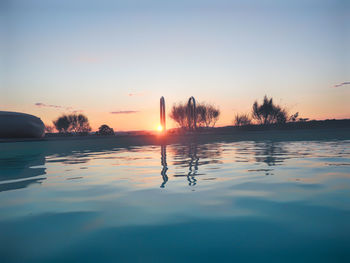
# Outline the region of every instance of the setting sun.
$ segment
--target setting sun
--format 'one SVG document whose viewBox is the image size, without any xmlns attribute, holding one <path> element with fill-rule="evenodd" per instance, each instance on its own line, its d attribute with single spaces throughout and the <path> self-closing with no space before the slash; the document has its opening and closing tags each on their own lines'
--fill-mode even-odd
<svg viewBox="0 0 350 263">
<path fill-rule="evenodd" d="M 160 125 L 158 125 L 157 130 L 158 131 L 160 132 L 163 131 L 163 127 Z"/>
</svg>

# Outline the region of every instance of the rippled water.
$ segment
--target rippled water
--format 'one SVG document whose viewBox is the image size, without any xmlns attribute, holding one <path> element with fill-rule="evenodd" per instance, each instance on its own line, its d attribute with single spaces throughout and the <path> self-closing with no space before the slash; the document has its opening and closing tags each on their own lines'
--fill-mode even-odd
<svg viewBox="0 0 350 263">
<path fill-rule="evenodd" d="M 125 149 L 108 146 L 87 149 L 83 147 L 69 147 L 70 141 L 53 142 L 4 143 L 0 145 L 0 262 L 350 262 L 350 141 L 256 142 L 252 141 L 221 143 L 131 147 Z"/>
</svg>

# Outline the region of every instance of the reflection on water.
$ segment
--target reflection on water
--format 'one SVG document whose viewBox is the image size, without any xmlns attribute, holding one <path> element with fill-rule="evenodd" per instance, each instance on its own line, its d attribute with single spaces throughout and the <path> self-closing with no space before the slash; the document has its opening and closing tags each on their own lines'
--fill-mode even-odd
<svg viewBox="0 0 350 263">
<path fill-rule="evenodd" d="M 161 145 L 161 161 L 162 169 L 161 173 L 163 181 L 160 187 L 163 188 L 164 188 L 168 180 L 167 171 L 168 170 L 166 156 L 166 145 Z"/>
<path fill-rule="evenodd" d="M 44 143 L 8 144 L 6 153 L 0 150 L 0 244 L 0 253 L 4 262 L 73 262 L 77 260 L 97 262 L 155 262 L 203 262 L 230 261 L 306 262 L 346 262 L 350 255 L 350 201 L 350 171 L 350 141 L 292 142 L 253 141 L 199 144 L 195 140 L 185 144 L 120 148 L 114 148 L 107 143 L 88 149 L 83 145 L 73 148 L 64 140 L 54 147 Z"/>
<path fill-rule="evenodd" d="M 192 143 L 187 146 L 183 146 L 177 147 L 178 151 L 175 150 L 175 158 L 178 158 L 182 160 L 175 163 L 178 165 L 181 165 L 181 167 L 188 167 L 188 172 L 185 172 L 185 174 L 175 174 L 174 177 L 186 177 L 188 182 L 189 187 L 190 186 L 195 186 L 197 183 L 195 176 L 199 175 L 198 174 L 199 158 L 197 155 L 198 149 L 198 145 L 194 143 Z"/>
<path fill-rule="evenodd" d="M 219 144 L 215 144 L 199 145 L 196 143 L 191 143 L 186 145 L 177 145 L 172 147 L 172 152 L 174 156 L 174 165 L 183 168 L 181 173 L 177 173 L 172 175 L 174 177 L 186 177 L 189 186 L 195 186 L 197 182 L 196 176 L 201 175 L 199 172 L 199 166 L 203 165 L 214 164 L 220 164 L 220 156 L 222 151 Z M 168 167 L 166 158 L 167 154 L 167 150 L 166 145 L 161 145 L 161 161 L 162 169 L 161 173 L 163 181 L 160 188 L 164 188 L 169 179 L 168 174 L 167 176 Z M 187 171 L 184 170 L 187 169 Z"/>
<path fill-rule="evenodd" d="M 278 164 L 280 164 L 289 157 L 287 157 L 288 153 L 284 147 L 283 148 L 283 143 L 267 142 L 259 142 L 261 143 L 256 143 L 254 152 L 255 156 L 256 162 L 263 162 L 267 164 L 269 166 L 274 166 Z"/>
<path fill-rule="evenodd" d="M 241 144 L 237 146 L 237 151 L 238 155 L 236 157 L 238 162 L 251 162 L 253 161 L 252 157 L 254 157 L 254 161 L 259 163 L 261 162 L 265 163 L 269 166 L 273 166 L 277 165 L 282 164 L 284 160 L 289 158 L 288 151 L 285 146 L 285 143 L 281 142 L 265 141 L 261 142 L 256 142 L 248 143 L 245 145 Z"/>
<path fill-rule="evenodd" d="M 45 160 L 45 156 L 41 154 L 29 154 L 27 155 L 19 155 L 11 157 L 0 158 L 0 192 L 2 191 L 13 190 L 27 187 L 33 184 L 41 184 L 42 181 L 45 180 L 45 177 L 37 178 L 36 177 L 46 175 Z"/>
</svg>

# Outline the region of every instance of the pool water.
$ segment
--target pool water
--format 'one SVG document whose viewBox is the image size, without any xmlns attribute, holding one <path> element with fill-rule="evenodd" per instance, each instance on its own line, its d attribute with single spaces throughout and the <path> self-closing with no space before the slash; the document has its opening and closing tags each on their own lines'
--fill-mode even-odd
<svg viewBox="0 0 350 263">
<path fill-rule="evenodd" d="M 107 143 L 100 147 L 73 147 L 70 141 L 5 143 L 0 145 L 0 262 L 263 262 L 350 262 L 350 141 L 336 141 L 296 141 L 292 142 L 250 141 L 198 144 L 194 141 L 189 144 L 119 148 Z"/>
</svg>

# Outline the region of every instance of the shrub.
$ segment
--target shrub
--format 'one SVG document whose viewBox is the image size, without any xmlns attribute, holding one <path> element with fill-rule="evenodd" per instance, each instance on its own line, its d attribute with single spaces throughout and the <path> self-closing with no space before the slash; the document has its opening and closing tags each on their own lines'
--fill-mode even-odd
<svg viewBox="0 0 350 263">
<path fill-rule="evenodd" d="M 57 131 L 61 133 L 63 132 L 66 133 L 69 131 L 70 123 L 70 122 L 67 115 L 62 115 L 62 116 L 55 120 L 53 123 Z"/>
<path fill-rule="evenodd" d="M 100 126 L 98 131 L 97 134 L 100 135 L 115 135 L 113 128 L 111 128 L 107 125 L 105 124 Z"/>
<path fill-rule="evenodd" d="M 196 121 L 197 127 L 214 127 L 220 115 L 220 110 L 214 106 L 209 104 L 201 103 L 196 104 Z M 177 103 L 179 104 L 174 104 L 169 115 L 169 117 L 175 121 L 179 127 L 186 129 L 190 129 L 192 123 L 190 113 L 188 109 L 188 103 Z"/>
<path fill-rule="evenodd" d="M 251 119 L 249 115 L 247 114 L 236 114 L 234 118 L 234 125 L 239 126 L 243 126 L 252 124 L 251 123 Z"/>
<path fill-rule="evenodd" d="M 216 109 L 215 106 L 207 104 L 199 104 L 196 109 L 197 113 L 197 120 L 198 126 L 205 127 L 214 127 L 216 123 L 219 118 L 220 114 L 220 111 L 217 107 Z"/>
<path fill-rule="evenodd" d="M 187 104 L 180 103 L 178 104 L 174 104 L 171 110 L 169 117 L 175 121 L 178 125 L 178 126 L 182 128 L 186 128 L 188 124 L 187 117 Z"/>
<path fill-rule="evenodd" d="M 276 123 L 285 123 L 288 119 L 286 110 L 280 106 L 274 104 L 272 98 L 268 98 L 265 94 L 263 101 L 263 102 L 260 106 L 257 101 L 254 102 L 252 112 L 252 116 L 258 123 L 259 124 L 264 124 L 264 125 Z"/>
</svg>

